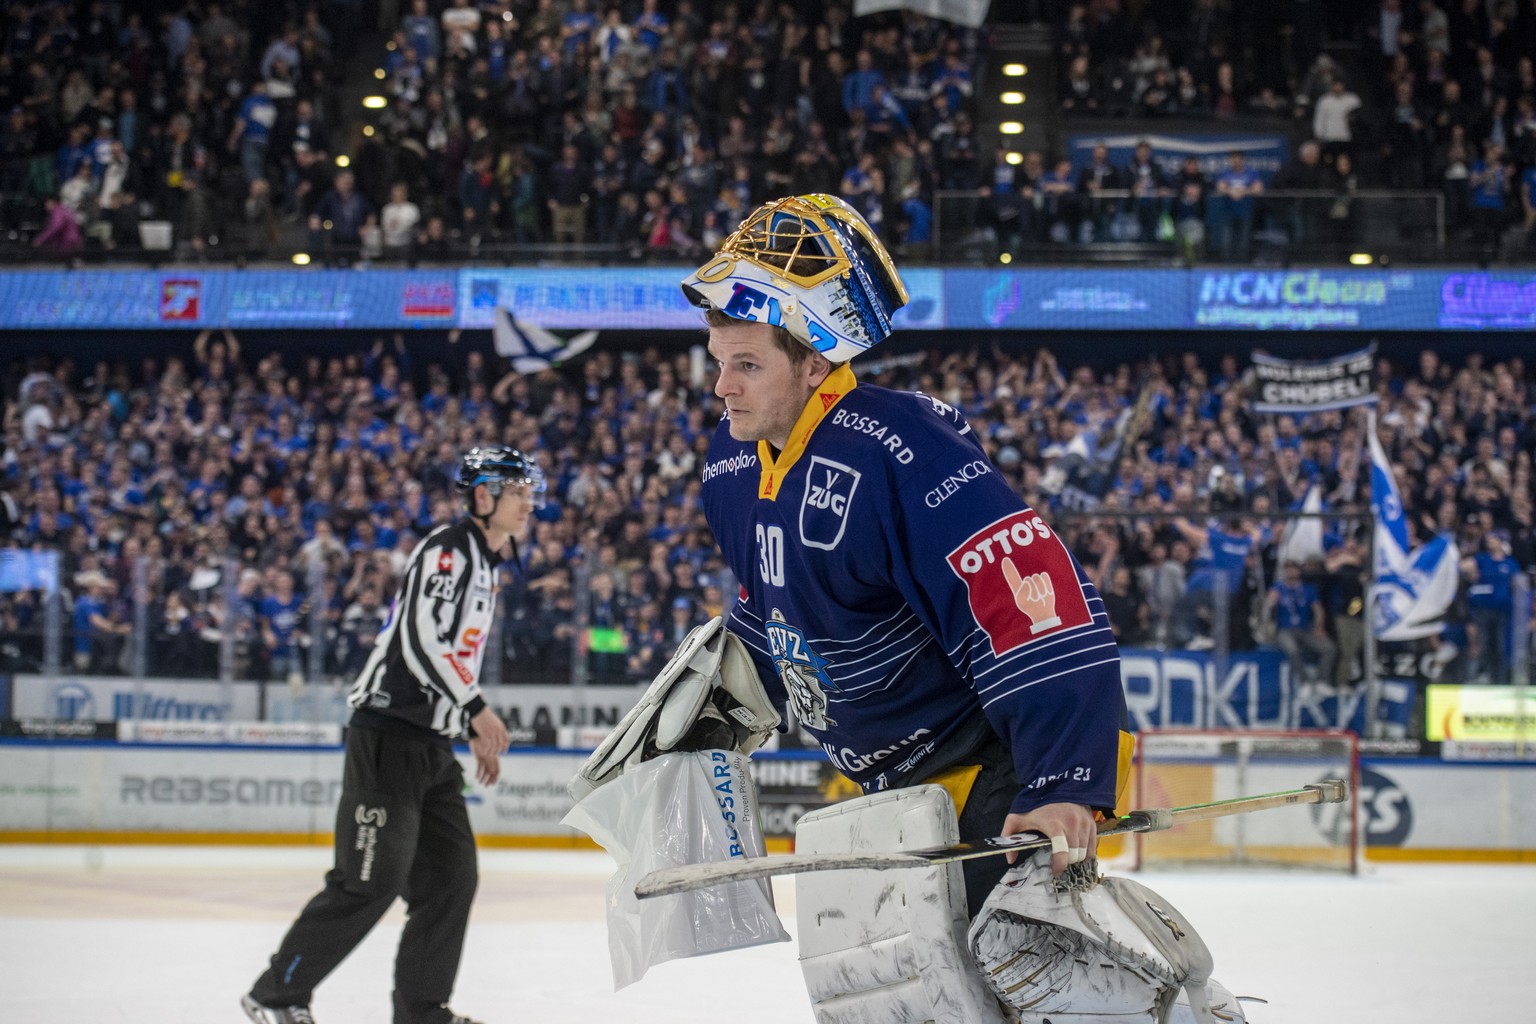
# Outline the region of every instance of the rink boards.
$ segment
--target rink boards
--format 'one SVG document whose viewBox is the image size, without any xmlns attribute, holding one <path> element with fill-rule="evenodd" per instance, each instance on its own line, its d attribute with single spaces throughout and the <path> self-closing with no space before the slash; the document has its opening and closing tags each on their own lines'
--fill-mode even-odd
<svg viewBox="0 0 1536 1024">
<path fill-rule="evenodd" d="M 337 746 L 154 745 L 96 741 L 4 740 L 0 742 L 0 841 L 49 842 L 328 842 L 340 787 L 341 751 Z M 1536 861 L 1536 767 L 1516 764 L 1451 764 L 1435 760 L 1374 758 L 1361 761 L 1361 811 L 1368 858 L 1385 859 Z M 589 842 L 559 823 L 572 804 L 564 786 L 585 756 L 581 753 L 538 748 L 507 753 L 500 782 L 485 788 L 466 770 L 466 796 L 476 832 L 487 845 L 585 847 Z M 816 754 L 759 754 L 753 762 L 765 815 L 764 832 L 771 837 L 787 838 L 801 813 L 854 794 L 852 788 Z M 1340 825 L 1321 817 L 1312 820 L 1317 835 L 1289 835 L 1289 841 L 1328 842 Z M 461 762 L 471 770 L 468 752 L 461 752 Z"/>
</svg>

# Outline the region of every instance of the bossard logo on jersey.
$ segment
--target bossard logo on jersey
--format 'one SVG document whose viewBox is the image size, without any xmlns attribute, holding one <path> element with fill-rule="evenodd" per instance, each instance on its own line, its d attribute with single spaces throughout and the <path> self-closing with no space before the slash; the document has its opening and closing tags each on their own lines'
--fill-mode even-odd
<svg viewBox="0 0 1536 1024">
<path fill-rule="evenodd" d="M 787 690 L 798 721 L 807 728 L 823 731 L 837 723 L 826 714 L 828 705 L 826 691 L 838 689 L 827 673 L 828 661 L 813 651 L 799 629 L 786 623 L 780 610 L 775 607 L 765 625 L 774 665 Z"/>
<path fill-rule="evenodd" d="M 966 583 L 970 605 L 976 621 L 988 636 L 994 655 L 1000 656 L 1043 637 L 1091 623 L 1092 619 L 1071 558 L 1065 547 L 1035 511 L 1027 509 L 998 520 L 976 532 L 946 556 L 951 569 Z"/>
<path fill-rule="evenodd" d="M 806 490 L 800 513 L 800 529 L 802 541 L 806 547 L 828 550 L 835 549 L 843 537 L 850 508 L 861 476 L 859 472 L 845 465 L 818 456 L 812 458 L 806 477 Z"/>
</svg>

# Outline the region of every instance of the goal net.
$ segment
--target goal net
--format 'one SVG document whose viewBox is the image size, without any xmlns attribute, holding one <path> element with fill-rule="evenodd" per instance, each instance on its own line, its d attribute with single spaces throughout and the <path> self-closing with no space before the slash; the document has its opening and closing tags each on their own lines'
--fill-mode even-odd
<svg viewBox="0 0 1536 1024">
<path fill-rule="evenodd" d="M 1349 797 L 1344 803 L 1300 805 L 1230 816 L 1139 835 L 1135 848 L 1135 868 L 1173 866 L 1226 866 L 1285 867 L 1356 872 L 1359 864 L 1358 753 L 1356 736 L 1345 732 L 1258 732 L 1165 730 L 1139 733 L 1134 771 L 1137 807 L 1177 807 L 1293 789 L 1332 778 L 1349 782 Z"/>
</svg>

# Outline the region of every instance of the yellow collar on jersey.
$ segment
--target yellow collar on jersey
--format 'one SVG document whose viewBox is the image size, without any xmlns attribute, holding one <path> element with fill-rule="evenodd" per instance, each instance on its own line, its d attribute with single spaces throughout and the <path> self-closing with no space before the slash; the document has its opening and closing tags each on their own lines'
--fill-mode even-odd
<svg viewBox="0 0 1536 1024">
<path fill-rule="evenodd" d="M 759 498 L 775 500 L 783 481 L 800 457 L 817 427 L 843 397 L 858 385 L 849 365 L 845 364 L 831 371 L 808 401 L 796 422 L 786 446 L 776 459 L 772 457 L 772 447 L 765 441 L 758 441 L 760 476 Z"/>
</svg>

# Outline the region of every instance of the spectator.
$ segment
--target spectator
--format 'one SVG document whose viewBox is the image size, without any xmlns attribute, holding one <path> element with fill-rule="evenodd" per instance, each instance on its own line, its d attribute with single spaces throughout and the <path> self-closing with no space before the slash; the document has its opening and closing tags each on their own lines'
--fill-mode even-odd
<svg viewBox="0 0 1536 1024">
<path fill-rule="evenodd" d="M 553 241 L 583 244 L 586 239 L 586 219 L 591 183 L 591 168 L 580 156 L 577 145 L 567 144 L 562 147 L 561 158 L 551 169 L 548 204 L 551 215 Z"/>
<path fill-rule="evenodd" d="M 1086 215 L 1080 227 L 1083 241 L 1105 241 L 1110 239 L 1113 222 L 1124 200 L 1116 195 L 1105 195 L 1124 189 L 1125 185 L 1120 173 L 1110 162 L 1108 147 L 1101 143 L 1094 146 L 1090 162 L 1078 173 L 1077 189 L 1083 199 Z"/>
<path fill-rule="evenodd" d="M 87 570 L 77 581 L 84 594 L 76 599 L 74 609 L 74 661 L 76 670 L 82 673 L 101 674 L 120 674 L 125 671 L 122 661 L 131 627 L 123 615 L 116 597 L 116 585 L 110 578 L 96 570 Z"/>
<path fill-rule="evenodd" d="M 1355 666 L 1364 653 L 1367 558 L 1365 547 L 1354 533 L 1346 534 L 1341 544 L 1326 555 L 1325 561 L 1327 572 L 1325 604 L 1338 652 L 1333 682 L 1340 688 L 1347 686 L 1354 677 Z"/>
<path fill-rule="evenodd" d="M 266 163 L 272 132 L 278 116 L 277 108 L 268 94 L 267 82 L 258 80 L 252 84 L 248 95 L 242 104 L 228 142 L 228 148 L 231 153 L 238 152 L 240 163 L 248 184 L 266 177 Z"/>
<path fill-rule="evenodd" d="M 1275 625 L 1277 642 L 1290 664 L 1292 681 L 1298 683 L 1313 680 L 1332 684 L 1338 648 L 1327 632 L 1319 596 L 1313 585 L 1302 579 L 1300 563 L 1288 561 L 1281 566 L 1281 579 L 1271 587 L 1267 599 L 1267 606 Z M 1316 660 L 1315 672 L 1309 662 L 1309 655 Z"/>
<path fill-rule="evenodd" d="M 1227 168 L 1216 180 L 1220 228 L 1217 232 L 1217 243 L 1222 254 L 1230 258 L 1246 258 L 1249 253 L 1256 205 L 1255 198 L 1264 192 L 1263 180 L 1246 163 L 1245 155 L 1240 151 L 1234 151 L 1229 155 Z"/>
<path fill-rule="evenodd" d="M 1124 647 L 1146 643 L 1150 618 L 1150 607 L 1137 591 L 1131 569 L 1123 564 L 1112 569 L 1108 585 L 1103 594 L 1104 604 L 1116 642 Z"/>
<path fill-rule="evenodd" d="M 1324 188 L 1324 168 L 1321 162 L 1321 148 L 1316 140 L 1308 139 L 1298 147 L 1295 159 L 1287 162 L 1275 177 L 1276 190 L 1299 192 L 1317 192 Z M 1316 240 L 1319 234 L 1324 211 L 1318 198 L 1303 196 L 1286 196 L 1284 208 L 1292 246 L 1298 248 Z"/>
<path fill-rule="evenodd" d="M 357 598 L 343 612 L 339 630 L 339 675 L 352 678 L 366 662 L 371 653 L 378 634 L 388 619 L 389 609 L 381 602 L 381 589 L 378 582 L 370 580 L 359 589 Z"/>
<path fill-rule="evenodd" d="M 1475 653 L 1471 671 L 1472 681 L 1509 683 L 1511 631 L 1513 600 L 1512 581 L 1521 569 L 1509 555 L 1509 532 L 1503 529 L 1489 531 L 1484 540 L 1484 550 L 1475 554 L 1475 581 L 1467 589 L 1467 600 L 1475 633 L 1474 640 Z"/>
<path fill-rule="evenodd" d="M 1172 643 L 1195 649 L 1211 649 L 1220 640 L 1226 640 L 1228 650 L 1247 648 L 1249 593 L 1248 562 L 1264 537 L 1261 530 L 1245 518 L 1214 524 L 1202 531 L 1181 517 L 1172 524 L 1184 541 L 1199 552 L 1188 577 L 1187 591 L 1175 612 Z M 1227 622 L 1227 633 L 1222 637 L 1216 636 L 1215 626 L 1222 618 Z"/>
<path fill-rule="evenodd" d="M 56 255 L 68 256 L 80 251 L 83 245 L 79 222 L 73 209 L 58 196 L 50 196 L 45 202 L 49 220 L 40 233 L 32 240 L 33 247 L 45 249 Z"/>
<path fill-rule="evenodd" d="M 309 218 L 310 245 L 326 252 L 328 256 L 339 251 L 354 250 L 360 245 L 362 228 L 376 224 L 376 216 L 370 202 L 356 190 L 353 172 L 344 170 L 336 176 L 332 189 L 324 195 Z"/>
<path fill-rule="evenodd" d="M 301 650 L 310 643 L 307 625 L 308 602 L 296 591 L 292 574 L 284 570 L 272 573 L 273 587 L 270 593 L 260 599 L 257 605 L 262 643 L 265 649 L 263 660 L 267 666 L 268 678 L 287 681 L 292 686 L 300 685 L 305 677 Z"/>
<path fill-rule="evenodd" d="M 1163 172 L 1153 158 L 1151 144 L 1144 140 L 1137 142 L 1133 157 L 1122 176 L 1131 192 L 1131 201 L 1138 224 L 1140 241 L 1147 242 L 1163 239 L 1164 234 L 1171 235 L 1171 230 L 1165 232 L 1159 227 L 1164 217 L 1171 217 L 1172 190 Z"/>
<path fill-rule="evenodd" d="M 405 182 L 396 182 L 391 186 L 390 201 L 381 210 L 380 221 L 384 251 L 387 257 L 406 259 L 410 257 L 421 215 L 419 207 L 409 199 L 409 188 Z"/>
<path fill-rule="evenodd" d="M 1471 164 L 1467 179 L 1470 192 L 1470 212 L 1476 236 L 1486 250 L 1497 251 L 1507 219 L 1506 207 L 1511 171 L 1505 161 L 1502 147 L 1497 142 L 1489 141 L 1484 144 L 1482 157 Z"/>
<path fill-rule="evenodd" d="M 1362 105 L 1361 97 L 1349 90 L 1342 78 L 1334 78 L 1329 86 L 1328 92 L 1317 100 L 1313 117 L 1312 134 L 1322 145 L 1326 155 L 1331 158 L 1349 149 L 1353 139 L 1353 117 Z"/>
</svg>

